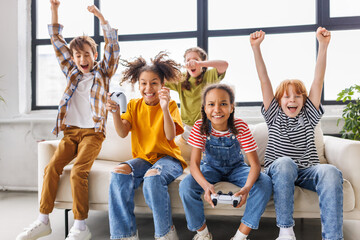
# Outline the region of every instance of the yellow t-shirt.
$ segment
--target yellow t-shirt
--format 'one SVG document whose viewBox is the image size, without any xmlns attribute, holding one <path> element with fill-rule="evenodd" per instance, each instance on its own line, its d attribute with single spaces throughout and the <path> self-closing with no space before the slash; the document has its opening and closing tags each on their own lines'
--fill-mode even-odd
<svg viewBox="0 0 360 240">
<path fill-rule="evenodd" d="M 181 88 L 181 82 L 175 83 L 166 82 L 165 85 L 167 87 L 178 92 L 180 101 L 181 115 L 182 120 L 185 125 L 193 126 L 195 122 L 201 118 L 201 95 L 203 90 L 208 84 L 212 84 L 220 82 L 225 76 L 225 73 L 218 75 L 216 67 L 206 71 L 203 77 L 203 81 L 198 85 L 196 85 L 196 78 L 192 77 L 189 78 L 190 86 L 190 90 L 186 90 Z"/>
<path fill-rule="evenodd" d="M 121 115 L 121 118 L 127 120 L 131 125 L 131 134 L 132 152 L 133 158 L 141 158 L 153 164 L 158 160 L 166 155 L 172 156 L 180 161 L 184 170 L 187 166 L 187 165 L 181 154 L 180 148 L 175 143 L 174 139 L 170 141 L 166 139 L 166 136 L 164 130 L 164 125 L 163 112 L 159 104 L 152 106 L 146 104 L 143 98 L 135 99 L 130 100 L 127 106 L 127 111 Z M 182 134 L 184 130 L 181 121 L 179 110 L 175 101 L 171 100 L 169 104 L 169 110 L 176 127 L 176 135 Z"/>
</svg>

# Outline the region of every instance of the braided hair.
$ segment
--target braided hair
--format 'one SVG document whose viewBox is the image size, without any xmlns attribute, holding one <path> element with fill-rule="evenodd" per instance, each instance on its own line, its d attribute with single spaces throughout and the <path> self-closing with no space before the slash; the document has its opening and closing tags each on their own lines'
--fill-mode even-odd
<svg viewBox="0 0 360 240">
<path fill-rule="evenodd" d="M 209 121 L 207 117 L 205 112 L 206 96 L 208 92 L 214 89 L 221 89 L 227 92 L 229 96 L 231 105 L 232 104 L 234 104 L 235 100 L 235 96 L 234 92 L 231 87 L 225 84 L 211 84 L 213 85 L 208 85 L 204 90 L 202 94 L 202 105 L 201 109 L 202 119 L 202 124 L 200 128 L 200 133 L 204 135 L 209 136 L 210 134 L 210 128 Z M 228 126 L 231 132 L 235 135 L 239 133 L 235 126 L 234 119 L 235 111 L 235 107 L 233 111 L 230 115 L 228 119 Z"/>
<path fill-rule="evenodd" d="M 154 59 L 151 59 L 151 64 L 148 64 L 144 58 L 140 56 L 133 61 L 121 60 L 121 64 L 127 68 L 123 71 L 123 75 L 120 82 L 120 85 L 125 82 L 129 82 L 133 85 L 138 81 L 140 76 L 142 72 L 149 71 L 153 72 L 158 75 L 162 84 L 166 81 L 173 82 L 178 82 L 181 76 L 181 65 L 173 60 L 168 58 L 168 52 L 161 51 L 156 55 Z"/>
<path fill-rule="evenodd" d="M 202 48 L 198 47 L 192 47 L 194 48 L 190 48 L 185 51 L 184 58 L 186 61 L 186 55 L 191 52 L 196 52 L 199 56 L 202 61 L 206 61 L 207 59 L 207 53 Z M 181 85 L 182 89 L 190 90 L 191 86 L 189 80 L 191 76 L 190 75 L 188 71 L 186 73 L 185 79 L 182 83 Z M 203 81 L 203 77 L 206 71 L 207 71 L 207 67 L 203 67 L 201 74 L 196 78 L 196 80 L 195 84 L 198 85 Z"/>
</svg>

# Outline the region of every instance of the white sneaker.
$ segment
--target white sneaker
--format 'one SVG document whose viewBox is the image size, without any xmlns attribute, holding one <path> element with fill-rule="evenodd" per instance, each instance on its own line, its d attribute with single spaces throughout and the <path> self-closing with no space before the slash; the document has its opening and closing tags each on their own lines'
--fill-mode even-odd
<svg viewBox="0 0 360 240">
<path fill-rule="evenodd" d="M 86 225 L 86 229 L 83 231 L 77 229 L 73 226 L 70 230 L 70 231 L 66 239 L 64 240 L 90 240 L 91 238 L 91 232 L 90 232 L 88 227 Z"/>
<path fill-rule="evenodd" d="M 207 234 L 203 235 L 200 235 L 198 232 L 193 238 L 193 240 L 212 240 L 212 235 L 209 231 Z"/>
<path fill-rule="evenodd" d="M 179 240 L 175 227 L 176 226 L 172 226 L 170 230 L 165 236 L 158 238 L 155 239 L 157 240 Z"/>
<path fill-rule="evenodd" d="M 295 235 L 281 235 L 283 236 L 279 236 L 276 240 L 296 240 L 296 239 Z"/>
<path fill-rule="evenodd" d="M 35 240 L 41 237 L 49 235 L 52 231 L 51 229 L 50 220 L 47 225 L 37 219 L 36 221 L 29 225 L 29 227 L 25 228 L 23 232 L 19 234 L 16 238 L 16 240 Z"/>
<path fill-rule="evenodd" d="M 136 233 L 136 235 L 129 237 L 125 238 L 121 238 L 121 240 L 139 240 L 138 234 L 138 230 Z"/>
</svg>

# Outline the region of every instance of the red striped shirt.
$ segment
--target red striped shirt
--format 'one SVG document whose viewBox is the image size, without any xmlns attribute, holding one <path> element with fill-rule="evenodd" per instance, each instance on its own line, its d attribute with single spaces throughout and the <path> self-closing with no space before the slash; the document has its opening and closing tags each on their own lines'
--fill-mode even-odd
<svg viewBox="0 0 360 240">
<path fill-rule="evenodd" d="M 257 145 L 247 124 L 241 119 L 235 118 L 234 120 L 235 126 L 238 131 L 238 135 L 236 136 L 241 148 L 245 151 L 245 153 L 251 152 L 257 150 Z M 206 135 L 202 135 L 200 132 L 200 127 L 202 124 L 202 118 L 201 120 L 196 121 L 192 129 L 187 143 L 194 147 L 202 149 L 204 152 L 206 139 Z M 229 137 L 232 135 L 229 130 L 225 132 L 219 132 L 212 127 L 210 135 L 217 137 Z"/>
</svg>

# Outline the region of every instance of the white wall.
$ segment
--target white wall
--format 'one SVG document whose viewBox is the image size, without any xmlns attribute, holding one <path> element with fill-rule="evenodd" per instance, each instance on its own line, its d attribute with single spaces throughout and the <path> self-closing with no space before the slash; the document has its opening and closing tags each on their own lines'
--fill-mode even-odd
<svg viewBox="0 0 360 240">
<path fill-rule="evenodd" d="M 55 139 L 55 136 L 50 133 L 55 123 L 56 111 L 30 111 L 31 88 L 30 69 L 31 65 L 30 38 L 30 0 L 16 0 L 12 1 L 4 0 L 0 0 L 0 26 L 1 38 L 0 51 L 1 55 L 0 62 L 0 76 L 3 75 L 0 79 L 0 93 L 6 100 L 6 104 L 0 102 L 0 189 L 9 190 L 36 190 L 37 186 L 37 143 L 42 140 Z M 326 113 L 322 120 L 322 126 L 325 133 L 333 134 L 338 132 L 336 125 L 336 120 L 341 114 L 341 107 L 331 106 L 325 106 Z M 263 121 L 259 107 L 246 107 L 236 109 L 237 115 L 241 117 L 249 123 L 257 123 Z M 44 5 L 49 3 L 44 1 Z"/>
</svg>

